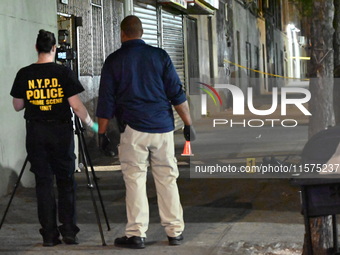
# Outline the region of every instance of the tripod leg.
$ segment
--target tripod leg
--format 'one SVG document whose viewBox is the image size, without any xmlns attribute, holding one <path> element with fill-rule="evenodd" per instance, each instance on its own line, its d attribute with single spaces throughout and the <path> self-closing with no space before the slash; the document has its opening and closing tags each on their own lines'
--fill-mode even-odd
<svg viewBox="0 0 340 255">
<path fill-rule="evenodd" d="M 93 192 L 93 185 L 91 182 L 91 180 L 88 172 L 87 165 L 82 164 L 81 163 L 79 167 L 83 169 L 80 169 L 83 171 L 84 169 L 87 179 L 88 183 L 88 187 L 89 187 L 92 200 L 92 201 L 94 208 L 96 216 L 96 218 L 98 226 L 102 241 L 102 245 L 105 246 L 106 246 L 105 240 L 104 237 L 103 232 L 99 215 L 97 205 L 95 201 L 94 195 Z"/>
<path fill-rule="evenodd" d="M 28 156 L 26 156 L 26 158 L 19 175 L 17 181 L 14 186 L 14 189 L 11 195 L 11 197 L 8 204 L 3 216 L 2 220 L 0 224 L 0 230 L 2 226 L 6 217 L 8 211 L 14 196 L 18 186 L 19 186 L 20 182 L 21 179 L 27 164 L 28 160 Z"/>
<path fill-rule="evenodd" d="M 88 188 L 89 187 L 93 205 L 95 210 L 96 218 L 98 226 L 102 241 L 102 245 L 105 246 L 106 246 L 100 219 L 98 210 L 95 198 L 93 192 L 93 187 L 90 176 L 88 172 L 87 164 L 86 162 L 86 158 L 84 150 L 85 145 L 84 141 L 81 136 L 80 122 L 77 116 L 75 116 L 75 119 L 76 133 L 78 136 L 79 144 L 79 148 L 81 152 L 81 154 L 84 160 L 83 169 L 85 172 L 88 184 Z"/>
<path fill-rule="evenodd" d="M 86 145 L 84 145 L 84 149 L 85 155 L 91 169 L 91 172 L 93 176 L 93 180 L 95 184 L 97 191 L 100 203 L 101 203 L 101 205 L 105 220 L 106 220 L 106 224 L 108 228 L 108 231 L 110 231 L 110 226 L 108 220 L 108 219 L 103 201 L 99 187 L 97 181 L 97 177 L 96 177 L 92 162 L 87 148 Z M 85 139 L 84 138 L 83 134 L 81 134 L 81 139 L 83 139 L 83 144 L 85 144 Z"/>
</svg>

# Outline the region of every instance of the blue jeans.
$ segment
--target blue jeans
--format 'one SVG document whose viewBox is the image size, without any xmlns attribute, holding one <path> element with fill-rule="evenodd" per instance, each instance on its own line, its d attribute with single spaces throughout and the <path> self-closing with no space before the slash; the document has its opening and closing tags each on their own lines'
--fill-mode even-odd
<svg viewBox="0 0 340 255">
<path fill-rule="evenodd" d="M 44 233 L 58 233 L 57 220 L 57 210 L 58 214 L 59 222 L 70 228 L 76 228 L 76 220 L 75 199 L 76 183 L 74 179 L 75 163 L 73 126 L 71 121 L 67 122 L 58 121 L 54 122 L 36 121 L 27 121 L 26 128 L 27 133 L 26 138 L 26 148 L 28 155 L 28 159 L 31 164 L 31 171 L 35 174 L 36 186 L 36 192 L 38 208 L 38 217 Z M 56 180 L 58 195 L 58 202 L 57 204 L 54 189 L 54 176 Z"/>
</svg>

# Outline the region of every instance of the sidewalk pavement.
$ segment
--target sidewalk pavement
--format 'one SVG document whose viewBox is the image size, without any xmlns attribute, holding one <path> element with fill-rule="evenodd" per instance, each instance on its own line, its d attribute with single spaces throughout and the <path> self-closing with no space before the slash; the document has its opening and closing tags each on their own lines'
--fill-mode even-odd
<svg viewBox="0 0 340 255">
<path fill-rule="evenodd" d="M 108 231 L 96 191 L 93 190 L 98 208 L 105 239 L 107 245 L 103 246 L 95 215 L 90 193 L 84 172 L 76 173 L 78 185 L 77 201 L 78 221 L 81 230 L 78 234 L 80 245 L 67 245 L 63 244 L 53 247 L 43 247 L 38 224 L 36 209 L 36 202 L 34 189 L 20 187 L 15 196 L 4 224 L 0 232 L 0 254 L 67 254 L 71 255 L 80 254 L 91 254 L 158 255 L 162 254 L 175 255 L 193 254 L 198 255 L 251 255 L 255 254 L 278 255 L 296 255 L 302 253 L 304 231 L 303 218 L 300 212 L 299 189 L 291 185 L 288 179 L 190 179 L 189 167 L 185 164 L 180 164 L 180 176 L 178 180 L 186 225 L 183 244 L 175 247 L 168 245 L 165 233 L 159 219 L 157 205 L 157 196 L 151 173 L 148 174 L 148 193 L 150 208 L 150 220 L 146 248 L 142 250 L 134 250 L 118 248 L 113 245 L 114 239 L 124 235 L 124 230 L 126 219 L 124 182 L 120 171 L 104 171 L 115 166 L 119 170 L 118 159 L 114 160 L 95 156 L 95 165 L 102 165 L 101 171 L 96 171 L 98 182 L 111 230 Z M 176 154 L 181 162 L 188 161 L 179 156 L 183 147 L 182 135 L 179 131 L 176 135 Z M 0 213 L 4 212 L 9 196 L 0 199 Z M 206 119 L 197 123 L 197 127 L 207 125 Z"/>
<path fill-rule="evenodd" d="M 0 232 L 0 254 L 122 254 L 126 255 L 135 254 L 143 255 L 176 254 L 180 255 L 193 254 L 197 255 L 256 254 L 301 254 L 304 233 L 303 218 L 300 213 L 299 197 L 297 188 L 291 186 L 287 180 L 261 180 L 199 179 L 190 179 L 187 168 L 181 168 L 178 183 L 180 190 L 186 225 L 184 235 L 185 239 L 183 245 L 175 247 L 168 246 L 166 236 L 159 222 L 156 194 L 150 174 L 148 182 L 148 192 L 150 207 L 150 226 L 148 231 L 147 246 L 144 250 L 132 250 L 114 247 L 113 242 L 115 238 L 124 235 L 124 228 L 126 220 L 124 197 L 124 184 L 120 171 L 105 171 L 97 172 L 98 181 L 111 229 L 108 232 L 98 198 L 96 199 L 105 238 L 106 246 L 102 246 L 102 243 L 89 190 L 83 172 L 76 174 L 78 185 L 77 205 L 79 226 L 81 230 L 78 234 L 80 245 L 59 245 L 51 248 L 42 246 L 42 238 L 38 232 L 39 226 L 36 213 L 35 195 L 33 189 L 19 188 L 11 206 L 5 222 Z M 2 213 L 7 204 L 9 197 L 0 199 L 0 208 Z"/>
</svg>

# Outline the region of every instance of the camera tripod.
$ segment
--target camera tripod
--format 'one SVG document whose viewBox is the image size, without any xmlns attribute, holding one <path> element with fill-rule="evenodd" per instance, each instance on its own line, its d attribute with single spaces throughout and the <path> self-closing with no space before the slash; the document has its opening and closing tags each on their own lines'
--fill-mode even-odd
<svg viewBox="0 0 340 255">
<path fill-rule="evenodd" d="M 75 130 L 75 134 L 77 135 L 79 143 L 80 154 L 83 162 L 78 164 L 80 169 L 85 172 L 88 187 L 90 191 L 92 201 L 96 216 L 96 218 L 103 246 L 107 246 L 106 245 L 100 219 L 97 205 L 93 191 L 94 186 L 95 186 L 105 219 L 109 232 L 110 227 L 100 191 L 94 169 L 85 141 L 84 133 L 85 129 L 83 127 L 81 122 L 78 117 L 74 114 Z M 28 156 L 26 158 L 20 172 L 9 201 L 0 224 L 0 230 L 4 222 L 10 206 L 20 182 L 28 161 Z M 91 168 L 92 178 L 91 177 L 88 170 L 88 166 Z"/>
</svg>

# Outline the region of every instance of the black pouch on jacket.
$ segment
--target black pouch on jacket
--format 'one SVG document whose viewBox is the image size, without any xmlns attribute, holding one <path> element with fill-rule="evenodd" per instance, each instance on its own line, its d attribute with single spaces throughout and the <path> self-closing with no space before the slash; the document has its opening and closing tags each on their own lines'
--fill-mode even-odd
<svg viewBox="0 0 340 255">
<path fill-rule="evenodd" d="M 124 133 L 125 130 L 127 125 L 124 121 L 118 118 L 117 117 L 118 128 L 120 132 L 120 133 Z"/>
</svg>

